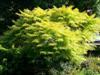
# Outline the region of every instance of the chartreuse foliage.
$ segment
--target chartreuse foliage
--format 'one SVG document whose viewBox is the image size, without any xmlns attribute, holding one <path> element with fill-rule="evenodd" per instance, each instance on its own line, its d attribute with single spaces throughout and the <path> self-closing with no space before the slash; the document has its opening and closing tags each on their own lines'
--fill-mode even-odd
<svg viewBox="0 0 100 75">
<path fill-rule="evenodd" d="M 12 23 L 13 18 L 14 20 L 18 19 L 18 16 L 14 13 L 19 12 L 19 8 L 21 10 L 28 8 L 28 9 L 32 9 L 38 6 L 44 9 L 52 8 L 54 5 L 58 7 L 62 6 L 64 4 L 68 4 L 69 0 L 2 0 L 4 1 L 0 2 L 0 36 L 7 28 L 8 30 L 8 26 L 10 26 L 14 23 Z M 4 10 L 5 8 L 5 12 Z"/>
<path fill-rule="evenodd" d="M 32 71 L 35 75 L 36 71 L 34 70 L 39 70 L 37 71 L 41 72 L 40 68 L 44 69 L 45 68 L 47 70 L 54 67 L 55 68 L 54 64 L 58 65 L 58 63 L 65 61 L 69 61 L 77 64 L 81 63 L 81 62 L 86 59 L 83 56 L 83 54 L 85 54 L 87 50 L 94 48 L 88 44 L 87 45 L 87 41 L 91 41 L 91 37 L 94 36 L 94 32 L 96 32 L 97 28 L 98 28 L 100 23 L 98 22 L 100 21 L 98 18 L 94 18 L 94 16 L 89 16 L 84 12 L 80 13 L 78 9 L 72 9 L 72 6 L 65 8 L 67 7 L 63 6 L 59 8 L 57 8 L 55 7 L 51 9 L 48 9 L 44 10 L 38 7 L 31 11 L 27 9 L 23 10 L 25 11 L 19 11 L 22 13 L 18 14 L 21 17 L 16 21 L 14 21 L 14 25 L 11 27 L 10 27 L 9 31 L 5 32 L 4 36 L 0 39 L 0 45 L 1 43 L 0 51 L 7 54 L 8 56 L 1 59 L 3 61 L 6 57 L 6 60 L 9 62 L 4 62 L 6 63 L 10 66 L 5 68 L 7 69 L 9 73 L 15 72 L 18 73 L 24 72 L 25 73 L 27 68 L 27 72 L 30 72 L 32 69 Z M 3 66 L 5 66 L 7 65 L 3 64 Z"/>
</svg>

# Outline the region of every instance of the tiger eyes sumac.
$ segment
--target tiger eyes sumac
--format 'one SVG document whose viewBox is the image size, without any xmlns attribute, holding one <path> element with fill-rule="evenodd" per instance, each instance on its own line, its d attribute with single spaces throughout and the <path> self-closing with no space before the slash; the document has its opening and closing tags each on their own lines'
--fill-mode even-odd
<svg viewBox="0 0 100 75">
<path fill-rule="evenodd" d="M 71 62 L 77 64 L 79 64 L 86 59 L 84 58 L 83 54 L 85 53 L 90 49 L 94 47 L 87 44 L 87 41 L 91 41 L 91 38 L 93 35 L 95 31 L 96 33 L 97 27 L 100 23 L 98 22 L 100 21 L 98 18 L 94 18 L 94 16 L 88 16 L 85 12 L 81 12 L 81 14 L 78 9 L 72 9 L 72 6 L 69 7 L 63 6 L 59 8 L 57 8 L 55 7 L 51 9 L 48 9 L 44 10 L 38 7 L 31 11 L 27 9 L 23 10 L 25 11 L 19 11 L 22 12 L 17 14 L 21 17 L 16 21 L 14 21 L 14 25 L 11 26 L 9 30 L 10 31 L 5 32 L 5 34 L 1 37 L 0 41 L 1 47 L 0 46 L 0 51 L 7 54 L 7 57 L 1 57 L 1 65 L 3 65 L 4 71 L 8 71 L 10 75 L 13 74 L 19 74 L 21 75 L 25 73 L 37 75 L 44 72 L 47 75 L 48 75 L 50 69 L 52 68 L 56 68 L 56 69 L 60 68 L 60 63 L 66 61 Z M 4 58 L 8 59 L 6 60 L 8 61 L 4 62 L 10 66 L 7 66 L 2 62 Z M 6 66 L 6 70 L 5 68 Z"/>
</svg>

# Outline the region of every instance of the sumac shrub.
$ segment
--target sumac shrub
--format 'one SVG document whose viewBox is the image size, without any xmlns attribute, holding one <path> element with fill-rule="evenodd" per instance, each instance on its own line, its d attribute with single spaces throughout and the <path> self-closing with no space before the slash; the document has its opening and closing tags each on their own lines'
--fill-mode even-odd
<svg viewBox="0 0 100 75">
<path fill-rule="evenodd" d="M 21 17 L 16 21 L 14 21 L 14 25 L 12 25 L 8 31 L 4 33 L 0 40 L 0 45 L 1 43 L 0 50 L 3 54 L 0 58 L 1 70 L 3 75 L 26 75 L 50 75 L 50 71 L 49 70 L 53 68 L 58 70 L 62 70 L 60 63 L 69 62 L 76 64 L 80 64 L 81 62 L 85 60 L 83 54 L 85 54 L 87 50 L 88 50 L 94 47 L 93 46 L 88 44 L 87 41 L 91 41 L 91 37 L 95 35 L 94 34 L 98 28 L 100 26 L 98 25 L 100 20 L 98 18 L 94 18 L 94 16 L 89 16 L 84 12 L 80 13 L 78 9 L 73 9 L 72 6 L 65 8 L 67 7 L 63 6 L 59 8 L 57 8 L 55 7 L 51 9 L 48 9 L 44 10 L 38 7 L 31 11 L 27 9 L 23 10 L 25 11 L 20 11 L 21 13 L 17 14 Z"/>
</svg>

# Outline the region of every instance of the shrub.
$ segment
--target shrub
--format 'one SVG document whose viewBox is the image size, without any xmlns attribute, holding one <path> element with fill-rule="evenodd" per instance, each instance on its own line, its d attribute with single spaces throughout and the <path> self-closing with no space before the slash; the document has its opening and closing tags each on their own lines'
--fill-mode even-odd
<svg viewBox="0 0 100 75">
<path fill-rule="evenodd" d="M 60 63 L 65 62 L 70 62 L 76 64 L 78 64 L 85 60 L 84 56 L 82 55 L 88 50 L 94 47 L 86 43 L 87 41 L 91 41 L 91 38 L 96 30 L 100 20 L 98 18 L 94 18 L 94 16 L 89 16 L 84 12 L 80 13 L 78 9 L 73 9 L 72 6 L 65 8 L 67 7 L 63 6 L 59 8 L 57 8 L 55 7 L 51 9 L 48 9 L 44 10 L 38 7 L 31 11 L 27 9 L 23 10 L 25 11 L 19 11 L 22 13 L 18 14 L 21 17 L 16 21 L 14 21 L 14 25 L 10 27 L 9 31 L 5 32 L 5 34 L 1 37 L 0 42 L 1 45 L 0 50 L 3 55 L 0 58 L 3 72 L 2 74 L 5 75 L 4 73 L 6 73 L 10 75 L 22 75 L 26 74 L 31 75 L 50 75 L 50 71 L 48 71 L 52 68 L 54 68 L 58 70 L 62 70 L 61 69 Z"/>
</svg>

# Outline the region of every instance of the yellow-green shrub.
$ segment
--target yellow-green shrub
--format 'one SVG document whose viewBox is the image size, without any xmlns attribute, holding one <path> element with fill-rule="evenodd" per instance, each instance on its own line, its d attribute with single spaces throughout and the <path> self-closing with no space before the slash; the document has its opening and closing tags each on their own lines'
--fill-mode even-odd
<svg viewBox="0 0 100 75">
<path fill-rule="evenodd" d="M 55 67 L 53 68 L 57 68 L 58 64 L 60 65 L 60 62 L 70 61 L 71 62 L 78 64 L 85 60 L 83 54 L 85 54 L 87 50 L 94 48 L 88 44 L 87 41 L 91 41 L 91 37 L 95 36 L 94 35 L 94 34 L 99 26 L 98 24 L 100 24 L 99 22 L 100 20 L 96 18 L 94 18 L 93 14 L 92 16 L 88 16 L 85 12 L 80 13 L 78 9 L 72 9 L 72 6 L 65 8 L 67 7 L 63 6 L 59 8 L 57 8 L 55 7 L 51 9 L 48 9 L 44 10 L 38 7 L 31 11 L 27 9 L 23 10 L 25 11 L 19 11 L 22 13 L 18 14 L 21 17 L 16 21 L 14 21 L 14 25 L 11 27 L 10 27 L 9 31 L 5 32 L 4 36 L 1 37 L 0 44 L 3 46 L 0 48 L 5 48 L 2 50 L 6 49 L 6 53 L 8 53 L 8 55 L 6 58 L 10 67 L 7 67 L 7 71 L 8 69 L 9 73 L 14 72 L 19 73 L 32 73 L 29 71 L 33 70 L 35 70 L 31 72 L 36 73 L 37 71 L 41 72 L 44 72 L 49 69 Z M 17 72 L 16 70 L 17 67 Z M 42 71 L 40 70 L 43 69 Z"/>
</svg>

